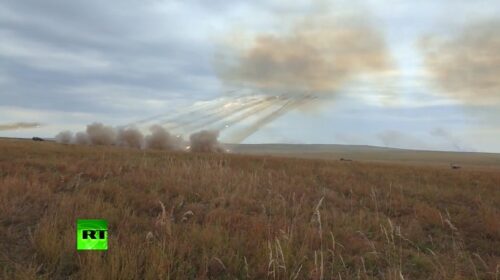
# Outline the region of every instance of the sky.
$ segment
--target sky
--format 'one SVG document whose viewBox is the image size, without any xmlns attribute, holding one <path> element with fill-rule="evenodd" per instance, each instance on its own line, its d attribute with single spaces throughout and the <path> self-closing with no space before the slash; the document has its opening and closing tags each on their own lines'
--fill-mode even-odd
<svg viewBox="0 0 500 280">
<path fill-rule="evenodd" d="M 244 139 L 242 143 L 321 143 L 382 146 L 414 149 L 487 152 L 500 152 L 500 2 L 496 0 L 425 0 L 285 1 L 119 0 L 108 1 L 86 0 L 2 0 L 0 4 L 0 125 L 21 122 L 39 122 L 39 127 L 0 130 L 0 137 L 52 137 L 62 130 L 83 131 L 86 125 L 96 121 L 117 126 L 129 124 L 155 116 L 162 116 L 152 122 L 211 104 L 217 105 L 241 101 L 244 95 L 272 96 L 295 91 L 319 93 L 320 100 L 311 106 L 296 106 L 261 126 Z M 221 132 L 221 141 L 231 141 L 232 130 L 245 129 L 260 119 L 252 116 Z M 272 59 L 292 59 L 285 64 Z M 294 70 L 267 71 L 281 69 L 284 65 Z"/>
</svg>

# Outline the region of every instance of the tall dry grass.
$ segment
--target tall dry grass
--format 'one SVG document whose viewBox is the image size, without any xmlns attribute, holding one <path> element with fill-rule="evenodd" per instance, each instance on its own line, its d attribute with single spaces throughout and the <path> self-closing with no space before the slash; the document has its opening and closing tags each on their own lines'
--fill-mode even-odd
<svg viewBox="0 0 500 280">
<path fill-rule="evenodd" d="M 140 151 L 110 147 L 65 146 L 47 142 L 41 143 L 1 140 L 0 148 L 0 278 L 9 279 L 385 279 L 500 279 L 500 173 L 489 170 L 452 170 L 435 167 L 259 157 L 224 154 L 195 154 Z M 103 218 L 109 221 L 109 250 L 105 252 L 92 251 L 80 252 L 75 251 L 75 223 L 78 218 Z"/>
</svg>

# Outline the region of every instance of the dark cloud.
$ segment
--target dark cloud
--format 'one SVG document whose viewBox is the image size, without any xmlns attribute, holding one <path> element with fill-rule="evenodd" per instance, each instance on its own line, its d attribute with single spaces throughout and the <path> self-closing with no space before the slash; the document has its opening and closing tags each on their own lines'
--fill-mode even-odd
<svg viewBox="0 0 500 280">
<path fill-rule="evenodd" d="M 2 42 L 0 49 L 0 79 L 8 81 L 2 84 L 2 105 L 24 107 L 35 109 L 82 112 L 103 112 L 109 114 L 129 114 L 140 111 L 137 107 L 129 110 L 113 101 L 120 97 L 131 104 L 145 100 L 169 100 L 183 98 L 195 99 L 216 94 L 218 85 L 212 73 L 211 57 L 201 35 L 183 33 L 183 23 L 186 19 L 175 14 L 185 8 L 181 4 L 158 1 L 59 1 L 7 1 L 0 2 L 0 35 Z M 201 22 L 192 21 L 192 26 Z"/>
</svg>

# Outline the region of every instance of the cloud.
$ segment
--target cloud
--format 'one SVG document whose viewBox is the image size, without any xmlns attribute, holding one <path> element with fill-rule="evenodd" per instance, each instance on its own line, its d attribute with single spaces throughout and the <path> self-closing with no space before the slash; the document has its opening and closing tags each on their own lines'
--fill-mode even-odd
<svg viewBox="0 0 500 280">
<path fill-rule="evenodd" d="M 206 38 L 202 23 L 207 19 L 207 15 L 194 16 L 197 11 L 187 4 L 155 1 L 106 1 L 66 1 L 48 0 L 43 3 L 31 0 L 25 1 L 6 0 L 0 3 L 0 36 L 4 39 L 0 47 L 1 78 L 3 105 L 43 110 L 88 112 L 132 119 L 142 118 L 146 112 L 158 113 L 165 107 L 156 105 L 168 100 L 172 103 L 216 95 L 219 84 L 211 69 L 210 42 Z M 130 111 L 130 104 L 145 104 Z M 140 110 L 152 104 L 151 109 Z M 82 119 L 82 124 L 88 123 Z"/>
</svg>

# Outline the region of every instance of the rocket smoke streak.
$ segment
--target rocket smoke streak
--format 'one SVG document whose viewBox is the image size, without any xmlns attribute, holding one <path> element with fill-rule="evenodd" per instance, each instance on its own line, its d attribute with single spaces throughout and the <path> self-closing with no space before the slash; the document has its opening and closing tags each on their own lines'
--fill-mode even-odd
<svg viewBox="0 0 500 280">
<path fill-rule="evenodd" d="M 205 119 L 208 117 L 213 116 L 219 115 L 230 108 L 234 108 L 231 110 L 235 110 L 234 107 L 239 106 L 243 106 L 246 104 L 238 98 L 233 98 L 229 100 L 214 106 L 213 110 L 200 110 L 201 115 L 198 115 L 193 118 L 189 119 L 180 118 L 172 120 L 174 123 L 174 125 L 169 127 L 171 129 L 175 129 L 177 128 L 189 126 Z M 254 101 L 247 101 L 251 103 L 254 102 L 258 102 L 258 100 Z M 191 117 L 191 114 L 187 114 L 186 117 Z M 162 122 L 163 123 L 170 123 L 170 121 Z M 191 112 L 194 113 L 196 112 Z"/>
<path fill-rule="evenodd" d="M 0 131 L 11 130 L 22 129 L 35 128 L 40 126 L 42 124 L 35 122 L 16 122 L 18 123 L 14 123 L 0 124 Z"/>
<path fill-rule="evenodd" d="M 276 104 L 277 102 L 282 101 L 286 101 L 289 99 L 279 100 L 277 96 L 274 100 L 271 100 L 264 103 L 256 107 L 246 111 L 240 114 L 234 118 L 230 119 L 218 128 L 218 130 L 223 130 L 241 122 L 242 121 L 249 118 L 250 117 L 257 115 L 263 111 Z"/>
<path fill-rule="evenodd" d="M 211 101 L 206 101 L 202 104 L 198 106 L 194 105 L 182 112 L 175 115 L 171 117 L 160 121 L 159 124 L 170 124 L 170 123 L 178 125 L 181 123 L 189 122 L 193 120 L 185 120 L 193 115 L 193 114 L 209 112 L 216 110 L 218 110 L 222 107 L 226 105 L 228 101 L 226 100 L 215 100 Z"/>
<path fill-rule="evenodd" d="M 149 122 L 168 117 L 159 123 L 164 124 L 171 122 L 175 122 L 177 120 L 181 120 L 185 117 L 190 116 L 190 114 L 203 111 L 208 111 L 219 108 L 227 102 L 226 98 L 220 98 L 218 99 L 208 101 L 204 101 L 190 105 L 182 110 L 173 112 L 169 112 L 156 115 L 143 119 L 136 121 L 125 126 L 124 127 L 144 124 Z M 225 94 L 235 94 L 242 90 L 237 89 L 235 90 L 231 90 L 224 93 Z"/>
<path fill-rule="evenodd" d="M 278 118 L 290 111 L 294 109 L 307 103 L 308 100 L 311 100 L 315 97 L 306 96 L 298 99 L 293 99 L 288 101 L 278 109 L 262 117 L 249 127 L 242 130 L 236 133 L 229 138 L 232 143 L 240 143 L 263 127 Z"/>
<path fill-rule="evenodd" d="M 211 125 L 232 116 L 248 109 L 256 108 L 257 107 L 266 102 L 268 102 L 272 101 L 275 97 L 266 97 L 266 98 L 242 105 L 218 114 L 214 114 L 214 116 L 197 125 L 193 127 L 193 130 L 197 130 Z"/>
</svg>

